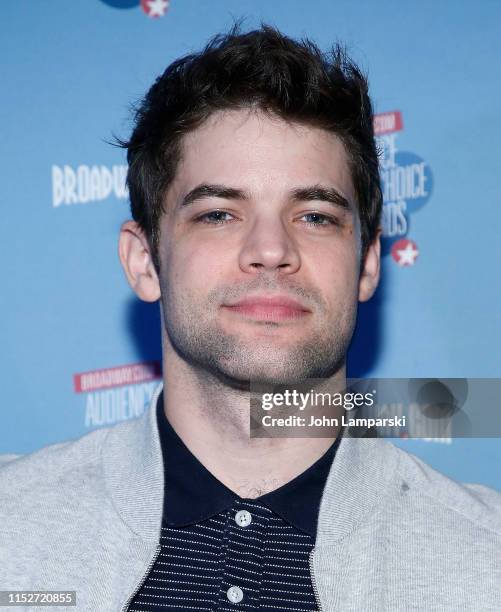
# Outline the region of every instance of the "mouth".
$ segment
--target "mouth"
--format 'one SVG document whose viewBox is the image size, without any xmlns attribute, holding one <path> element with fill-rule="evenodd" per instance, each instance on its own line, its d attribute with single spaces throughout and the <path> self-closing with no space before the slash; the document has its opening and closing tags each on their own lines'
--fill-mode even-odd
<svg viewBox="0 0 501 612">
<path fill-rule="evenodd" d="M 223 304 L 224 309 L 232 313 L 255 321 L 266 322 L 285 322 L 299 320 L 310 314 L 311 310 L 299 302 L 286 296 L 254 296 L 245 298 L 233 304 Z"/>
</svg>

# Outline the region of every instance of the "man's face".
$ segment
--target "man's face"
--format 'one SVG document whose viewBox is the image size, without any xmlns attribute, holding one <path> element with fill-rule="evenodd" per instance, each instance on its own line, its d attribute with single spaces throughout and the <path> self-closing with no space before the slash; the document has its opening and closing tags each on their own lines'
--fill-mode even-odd
<svg viewBox="0 0 501 612">
<path fill-rule="evenodd" d="M 332 376 L 342 365 L 353 332 L 358 298 L 361 242 L 355 195 L 344 146 L 337 137 L 321 129 L 287 122 L 258 111 L 220 111 L 183 140 L 182 155 L 174 180 L 165 196 L 166 212 L 161 219 L 159 254 L 161 263 L 160 284 L 166 339 L 187 362 L 237 383 L 253 381 L 286 383 L 307 378 Z"/>
</svg>

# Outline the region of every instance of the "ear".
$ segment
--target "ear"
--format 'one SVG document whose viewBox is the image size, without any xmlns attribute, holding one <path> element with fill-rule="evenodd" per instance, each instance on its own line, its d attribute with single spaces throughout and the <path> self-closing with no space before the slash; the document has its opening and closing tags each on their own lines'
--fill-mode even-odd
<svg viewBox="0 0 501 612">
<path fill-rule="evenodd" d="M 119 241 L 119 255 L 121 263 L 128 281 L 131 287 L 140 299 L 149 302 L 157 301 L 160 297 L 160 283 L 152 260 L 150 247 L 143 231 L 135 221 L 125 221 L 121 227 Z"/>
<path fill-rule="evenodd" d="M 374 293 L 378 284 L 380 276 L 380 242 L 381 228 L 378 228 L 376 236 L 368 248 L 363 264 L 359 281 L 359 294 L 358 298 L 360 302 L 368 301 Z"/>
</svg>

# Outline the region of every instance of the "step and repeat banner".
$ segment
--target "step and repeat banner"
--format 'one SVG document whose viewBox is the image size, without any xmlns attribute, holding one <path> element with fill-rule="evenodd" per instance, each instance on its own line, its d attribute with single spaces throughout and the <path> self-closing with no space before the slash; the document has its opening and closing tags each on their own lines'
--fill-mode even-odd
<svg viewBox="0 0 501 612">
<path fill-rule="evenodd" d="M 453 379 L 493 379 L 501 377 L 501 247 L 500 82 L 499 75 L 501 4 L 497 2 L 326 0 L 74 0 L 7 2 L 1 7 L 2 91 L 0 98 L 1 150 L 1 364 L 0 453 L 24 454 L 142 414 L 161 376 L 160 320 L 157 306 L 139 302 L 127 285 L 117 257 L 118 229 L 129 216 L 125 153 L 110 144 L 114 138 L 129 136 L 133 106 L 167 65 L 177 57 L 201 48 L 212 34 L 227 30 L 236 19 L 243 19 L 243 30 L 268 22 L 294 37 L 309 36 L 324 49 L 340 40 L 368 75 L 376 112 L 375 129 L 381 154 L 381 172 L 384 194 L 382 280 L 374 299 L 360 307 L 357 329 L 349 355 L 350 377 Z M 395 441 L 443 472 L 459 480 L 483 483 L 501 490 L 501 443 L 494 437 L 459 439 L 445 437 Z"/>
</svg>

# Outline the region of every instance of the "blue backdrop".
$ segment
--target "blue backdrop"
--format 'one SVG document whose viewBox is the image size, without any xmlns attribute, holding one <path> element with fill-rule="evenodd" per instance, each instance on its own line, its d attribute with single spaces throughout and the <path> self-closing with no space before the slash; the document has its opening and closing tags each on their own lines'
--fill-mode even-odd
<svg viewBox="0 0 501 612">
<path fill-rule="evenodd" d="M 54 0 L 43 2 L 4 3 L 1 9 L 2 93 L 0 97 L 2 192 L 1 249 L 3 267 L 0 309 L 3 326 L 1 360 L 2 384 L 0 452 L 24 453 L 142 413 L 159 378 L 160 342 L 158 308 L 140 303 L 131 293 L 119 265 L 116 246 L 119 225 L 128 215 L 124 153 L 106 143 L 114 135 L 127 136 L 130 129 L 130 105 L 143 95 L 156 76 L 177 56 L 200 48 L 208 38 L 242 16 L 248 29 L 264 20 L 296 38 L 306 34 L 324 48 L 339 39 L 369 75 L 375 107 L 385 198 L 383 280 L 373 301 L 361 308 L 359 325 L 350 355 L 350 375 L 397 377 L 499 377 L 501 334 L 500 283 L 501 243 L 498 233 L 501 222 L 499 175 L 500 123 L 498 117 L 501 4 L 497 1 L 470 2 L 317 0 L 309 3 L 296 0 L 120 0 Z M 442 471 L 461 480 L 481 482 L 501 489 L 501 446 L 497 439 L 440 442 L 406 441 L 399 442 Z"/>
</svg>

